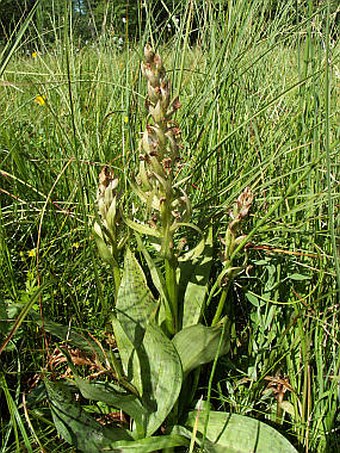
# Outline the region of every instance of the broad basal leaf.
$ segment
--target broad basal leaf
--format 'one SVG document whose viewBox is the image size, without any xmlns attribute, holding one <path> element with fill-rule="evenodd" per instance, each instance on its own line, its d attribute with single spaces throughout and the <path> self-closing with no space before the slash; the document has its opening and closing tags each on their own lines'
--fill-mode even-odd
<svg viewBox="0 0 340 453">
<path fill-rule="evenodd" d="M 133 418 L 137 426 L 137 430 L 140 434 L 145 432 L 145 423 L 147 414 L 139 398 L 135 395 L 124 390 L 119 386 L 105 382 L 90 382 L 81 378 L 75 378 L 75 383 L 79 389 L 83 397 L 90 400 L 103 402 L 108 405 L 121 410 Z"/>
<path fill-rule="evenodd" d="M 218 355 L 220 356 L 228 352 L 230 346 L 229 337 L 229 326 L 224 324 L 228 321 L 225 320 L 213 327 L 206 327 L 200 324 L 186 328 L 177 333 L 172 340 L 175 347 L 181 360 L 183 371 L 185 375 L 199 366 L 210 362 Z"/>
<path fill-rule="evenodd" d="M 135 234 L 139 249 L 142 253 L 145 260 L 148 266 L 153 285 L 157 290 L 159 294 L 159 309 L 157 315 L 158 325 L 163 326 L 161 325 L 167 326 L 172 325 L 171 304 L 170 304 L 165 280 L 160 268 L 155 262 L 144 245 L 139 235 Z"/>
<path fill-rule="evenodd" d="M 144 273 L 132 252 L 128 249 L 125 257 L 123 274 L 121 284 L 118 293 L 118 297 L 116 307 L 116 315 L 126 334 L 130 339 L 136 348 L 141 343 L 146 325 L 150 318 L 156 311 L 158 305 L 153 296 L 147 284 Z"/>
<path fill-rule="evenodd" d="M 197 429 L 197 442 L 204 445 L 204 451 L 211 453 L 221 453 L 225 452 L 232 453 L 260 453 L 264 452 L 277 453 L 297 453 L 296 449 L 290 444 L 288 440 L 272 427 L 258 420 L 246 416 L 213 411 L 208 412 L 204 411 L 195 411 L 190 413 L 185 426 Z M 203 433 L 207 434 L 205 442 L 204 439 Z"/>
<path fill-rule="evenodd" d="M 119 441 L 112 444 L 113 449 L 105 449 L 105 453 L 148 453 L 162 451 L 160 450 L 181 446 L 186 447 L 190 444 L 187 438 L 178 434 L 171 434 L 169 435 L 149 437 L 142 439 L 136 440 L 132 442 L 128 441 Z"/>
<path fill-rule="evenodd" d="M 110 448 L 115 441 L 130 440 L 134 440 L 127 430 L 117 427 L 106 427 L 101 425 L 85 412 L 80 405 L 74 401 L 66 386 L 60 383 L 50 382 L 45 378 L 45 385 L 47 390 L 49 401 L 54 423 L 60 435 L 69 443 L 84 453 L 98 453 Z"/>
<path fill-rule="evenodd" d="M 147 426 L 147 435 L 151 435 L 160 427 L 178 399 L 182 384 L 182 369 L 180 359 L 173 344 L 156 324 L 150 323 L 146 330 L 143 345 L 143 349 L 140 354 L 140 359 L 143 383 L 143 400 L 150 411 Z"/>
<path fill-rule="evenodd" d="M 140 344 L 135 344 L 131 341 L 124 328 L 117 318 L 113 317 L 112 320 L 113 329 L 116 341 L 118 346 L 119 354 L 122 364 L 125 375 L 129 382 L 135 386 L 141 396 L 142 393 L 142 383 L 141 372 L 138 354 L 137 349 L 140 348 Z M 145 332 L 142 330 L 142 334 Z"/>
</svg>

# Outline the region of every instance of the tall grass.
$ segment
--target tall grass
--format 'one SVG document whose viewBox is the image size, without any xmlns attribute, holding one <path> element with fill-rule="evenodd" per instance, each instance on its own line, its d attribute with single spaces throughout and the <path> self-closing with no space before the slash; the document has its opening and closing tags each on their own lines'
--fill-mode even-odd
<svg viewBox="0 0 340 453">
<path fill-rule="evenodd" d="M 277 15 L 269 20 L 262 0 L 250 2 L 183 2 L 174 13 L 169 10 L 169 23 L 177 27 L 175 35 L 161 47 L 172 75 L 174 95 L 180 93 L 182 106 L 177 119 L 182 126 L 183 166 L 180 177 L 190 176 L 196 222 L 203 224 L 212 218 L 215 225 L 228 225 L 231 204 L 245 187 L 250 186 L 257 197 L 248 239 L 249 271 L 237 279 L 226 310 L 236 319 L 231 354 L 219 361 L 214 376 L 202 383 L 201 393 L 211 393 L 211 402 L 219 408 L 269 419 L 305 451 L 338 451 L 339 439 L 339 263 L 336 247 L 339 237 L 339 125 L 339 44 L 332 38 L 334 19 L 327 2 L 314 10 L 312 2 L 286 1 Z M 127 183 L 138 164 L 138 140 L 144 124 L 144 99 L 138 65 L 144 44 L 149 41 L 156 45 L 163 35 L 157 31 L 151 10 L 142 40 L 136 44 L 127 42 L 124 52 L 117 51 L 110 36 L 99 40 L 96 44 L 78 48 L 66 23 L 71 19 L 69 10 L 64 30 L 50 29 L 59 39 L 51 49 L 44 45 L 44 37 L 31 45 L 29 56 L 17 46 L 3 54 L 1 89 L 0 148 L 1 159 L 0 276 L 0 333 L 5 340 L 23 307 L 29 305 L 44 318 L 87 329 L 103 331 L 114 304 L 109 271 L 97 260 L 91 232 L 97 176 L 102 165 L 108 162 Z M 0 398 L 1 412 L 2 451 L 20 451 L 22 442 L 29 451 L 39 451 L 39 442 L 51 451 L 59 448 L 57 439 L 48 447 L 47 440 L 54 428 L 44 422 L 45 412 L 29 411 L 23 398 L 30 386 L 26 379 L 35 375 L 47 361 L 51 339 L 43 340 L 28 317 L 15 331 L 1 357 L 3 367 Z M 285 405 L 278 405 L 278 379 L 289 381 L 283 396 Z M 189 31 L 199 17 L 200 26 L 194 44 Z M 40 286 L 44 286 L 37 303 L 33 297 Z M 174 15 L 182 17 L 178 25 Z M 220 247 L 216 237 L 216 255 Z"/>
</svg>

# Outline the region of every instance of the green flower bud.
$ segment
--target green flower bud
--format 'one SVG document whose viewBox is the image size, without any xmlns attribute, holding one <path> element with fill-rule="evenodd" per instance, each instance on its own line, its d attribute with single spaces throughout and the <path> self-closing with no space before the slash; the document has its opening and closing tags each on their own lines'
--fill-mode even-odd
<svg viewBox="0 0 340 453">
<path fill-rule="evenodd" d="M 156 123 L 161 123 L 164 121 L 165 117 L 165 112 L 163 108 L 160 100 L 158 100 L 155 106 L 156 107 L 154 107 L 150 105 L 149 107 L 149 111 L 155 122 Z"/>
</svg>

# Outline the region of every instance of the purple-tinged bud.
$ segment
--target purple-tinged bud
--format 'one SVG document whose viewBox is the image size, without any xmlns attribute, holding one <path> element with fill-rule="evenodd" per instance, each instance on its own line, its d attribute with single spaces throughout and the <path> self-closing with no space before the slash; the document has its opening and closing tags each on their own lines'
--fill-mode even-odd
<svg viewBox="0 0 340 453">
<path fill-rule="evenodd" d="M 98 187 L 100 195 L 103 195 L 106 189 L 109 185 L 114 179 L 114 171 L 107 166 L 104 166 L 101 170 L 100 174 L 99 175 L 99 187 Z"/>
<path fill-rule="evenodd" d="M 160 97 L 160 89 L 158 86 L 154 87 L 149 83 L 148 84 L 148 96 L 150 101 L 154 104 L 156 104 Z"/>
<path fill-rule="evenodd" d="M 144 48 L 144 55 L 146 62 L 150 63 L 153 62 L 155 55 L 150 44 L 146 44 Z"/>
<path fill-rule="evenodd" d="M 181 107 L 181 103 L 178 96 L 173 100 L 172 105 L 172 107 L 174 111 L 176 111 Z"/>
<path fill-rule="evenodd" d="M 157 139 L 159 146 L 163 148 L 165 146 L 167 138 L 162 128 L 156 126 L 148 125 L 147 128 L 148 128 L 148 132 L 153 135 Z"/>
<path fill-rule="evenodd" d="M 144 76 L 153 87 L 155 87 L 159 86 L 159 77 L 158 75 L 150 65 L 151 64 L 146 63 L 142 63 L 141 68 L 142 68 L 142 72 Z"/>
<path fill-rule="evenodd" d="M 254 196 L 249 187 L 246 187 L 246 188 L 237 199 L 237 205 L 238 215 L 240 219 L 241 219 L 245 218 L 248 214 L 252 204 Z"/>
<path fill-rule="evenodd" d="M 162 161 L 162 165 L 165 173 L 168 174 L 171 172 L 172 168 L 172 159 L 168 157 L 169 158 L 164 158 Z"/>
</svg>

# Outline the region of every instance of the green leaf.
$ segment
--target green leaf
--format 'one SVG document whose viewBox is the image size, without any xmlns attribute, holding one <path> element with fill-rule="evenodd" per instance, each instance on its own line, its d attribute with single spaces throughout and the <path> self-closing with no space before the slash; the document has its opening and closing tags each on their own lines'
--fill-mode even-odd
<svg viewBox="0 0 340 453">
<path fill-rule="evenodd" d="M 223 327 L 223 322 L 228 322 L 225 320 L 213 327 L 206 327 L 200 324 L 188 327 L 178 332 L 172 340 L 175 347 L 181 360 L 183 371 L 185 375 L 199 366 L 214 360 L 217 354 L 222 355 L 228 352 L 230 347 L 229 334 L 229 326 Z M 222 347 L 219 352 L 218 350 L 224 328 L 224 338 L 222 341 Z"/>
<path fill-rule="evenodd" d="M 16 27 L 15 33 L 12 34 L 10 38 L 6 40 L 6 44 L 2 48 L 0 55 L 0 78 L 1 78 L 6 69 L 6 68 L 10 61 L 13 55 L 15 54 L 18 47 L 21 43 L 26 30 L 29 26 L 35 15 L 39 5 L 41 1 L 37 1 L 30 10 L 25 19 L 20 25 L 18 23 L 18 28 Z"/>
<path fill-rule="evenodd" d="M 162 274 L 161 270 L 156 264 L 148 252 L 141 239 L 139 235 L 135 234 L 139 249 L 141 251 L 148 266 L 153 285 L 154 285 L 158 292 L 160 297 L 159 310 L 157 314 L 158 325 L 162 326 L 162 324 L 171 325 L 172 323 L 171 309 L 167 291 L 166 284 L 165 280 Z"/>
<path fill-rule="evenodd" d="M 162 424 L 176 402 L 180 393 L 182 382 L 182 369 L 181 362 L 173 343 L 169 340 L 160 327 L 151 322 L 147 326 L 142 344 L 136 345 L 132 344 L 122 328 L 118 320 L 113 320 L 113 324 L 118 346 L 124 367 L 127 368 L 127 376 L 142 394 L 142 400 L 144 408 L 148 411 L 148 418 L 147 422 L 146 435 L 152 435 Z"/>
<path fill-rule="evenodd" d="M 254 293 L 250 291 L 246 291 L 245 294 L 245 295 L 247 299 L 254 307 L 258 308 L 264 305 L 265 303 L 258 298 Z"/>
<path fill-rule="evenodd" d="M 180 263 L 180 289 L 184 287 L 185 294 L 184 295 L 183 322 L 183 328 L 193 325 L 195 325 L 200 321 L 204 307 L 205 298 L 207 293 L 213 253 L 212 242 L 212 229 L 210 228 L 208 237 L 206 241 L 203 255 L 191 261 Z"/>
<path fill-rule="evenodd" d="M 258 420 L 246 416 L 213 411 L 193 411 L 189 415 L 185 424 L 189 427 L 198 429 L 197 441 L 202 445 L 204 444 L 204 451 L 214 453 L 248 453 L 252 452 L 291 453 L 297 453 L 297 450 L 290 444 L 288 440 L 272 427 Z"/>
<path fill-rule="evenodd" d="M 10 423 L 14 429 L 17 437 L 19 428 L 22 438 L 24 442 L 24 445 L 21 445 L 22 451 L 26 451 L 29 453 L 33 453 L 32 444 L 30 440 L 29 435 L 26 431 L 25 425 L 24 421 L 23 416 L 19 411 L 17 402 L 13 398 L 4 375 L 1 371 L 0 376 L 0 394 L 4 403 L 5 401 L 9 413 L 10 419 Z M 1 451 L 4 452 L 6 447 L 2 441 L 1 444 Z M 2 431 L 3 434 L 6 431 Z"/>
<path fill-rule="evenodd" d="M 158 306 L 149 288 L 143 271 L 132 252 L 128 249 L 125 257 L 123 274 L 121 284 L 118 293 L 116 308 L 116 315 L 126 334 L 137 349 L 142 341 L 146 325 L 150 318 L 156 313 Z"/>
<path fill-rule="evenodd" d="M 103 226 L 105 225 L 95 222 L 93 226 L 93 231 L 94 237 L 100 257 L 106 262 L 113 266 L 117 265 L 115 258 L 112 253 L 112 249 L 108 243 L 112 240 L 110 232 Z"/>
<path fill-rule="evenodd" d="M 147 428 L 147 435 L 152 435 L 161 425 L 173 407 L 177 400 L 181 389 L 183 376 L 180 359 L 174 345 L 157 325 L 150 323 L 146 330 L 143 345 L 143 349 L 140 354 L 140 359 L 143 383 L 143 400 L 151 412 L 148 419 Z"/>
<path fill-rule="evenodd" d="M 286 279 L 290 279 L 296 281 L 301 281 L 308 280 L 311 278 L 307 275 L 296 273 L 294 273 L 287 276 Z"/>
<path fill-rule="evenodd" d="M 54 423 L 60 435 L 69 443 L 84 453 L 96 453 L 109 450 L 107 448 L 112 446 L 115 441 L 129 440 L 133 440 L 131 434 L 125 429 L 118 427 L 106 427 L 101 425 L 97 422 L 82 409 L 81 405 L 73 401 L 72 395 L 68 388 L 64 384 L 51 382 L 46 379 L 44 381 L 47 391 L 51 410 Z"/>
<path fill-rule="evenodd" d="M 45 384 L 48 393 L 53 419 L 56 427 L 60 435 L 69 443 L 83 453 L 122 452 L 144 453 L 153 452 L 163 448 L 168 448 L 180 446 L 188 446 L 189 442 L 184 436 L 176 433 L 168 435 L 155 437 L 149 437 L 137 440 L 134 440 L 129 432 L 123 428 L 108 426 L 106 427 L 99 424 L 83 410 L 79 404 L 73 401 L 71 393 L 67 387 L 60 383 L 53 383 L 45 379 Z M 90 393 L 93 397 L 93 388 Z"/>
<path fill-rule="evenodd" d="M 95 232 L 94 234 L 95 240 L 97 246 L 98 252 L 103 261 L 112 265 L 115 264 L 110 247 L 107 244 L 103 238 L 101 237 Z"/>
<path fill-rule="evenodd" d="M 152 282 L 156 288 L 161 297 L 166 300 L 167 298 L 166 289 L 166 285 L 165 280 L 161 272 L 161 269 L 157 266 L 149 253 L 147 249 L 144 245 L 139 235 L 135 234 L 139 249 L 142 253 L 145 260 L 148 266 L 152 280 Z"/>
<path fill-rule="evenodd" d="M 105 449 L 105 452 L 110 453 L 117 453 L 119 452 L 124 453 L 128 452 L 135 453 L 149 453 L 159 451 L 165 449 L 180 446 L 188 447 L 189 443 L 187 438 L 178 434 L 171 434 L 162 436 L 149 437 L 131 442 L 127 441 L 119 441 L 112 444 L 113 450 L 109 450 Z"/>
<path fill-rule="evenodd" d="M 81 378 L 75 378 L 75 383 L 79 389 L 83 397 L 90 400 L 103 402 L 108 405 L 120 409 L 125 413 L 129 415 L 134 419 L 137 426 L 137 431 L 143 433 L 145 432 L 145 422 L 147 414 L 140 400 L 136 395 L 127 392 L 127 391 L 116 385 L 105 382 L 98 382 L 91 383 L 88 381 Z"/>
<path fill-rule="evenodd" d="M 138 391 L 141 396 L 142 392 L 142 382 L 140 365 L 136 347 L 129 338 L 120 322 L 113 316 L 112 322 L 114 333 L 118 348 L 120 357 L 125 375 L 132 385 L 134 385 Z"/>
</svg>

